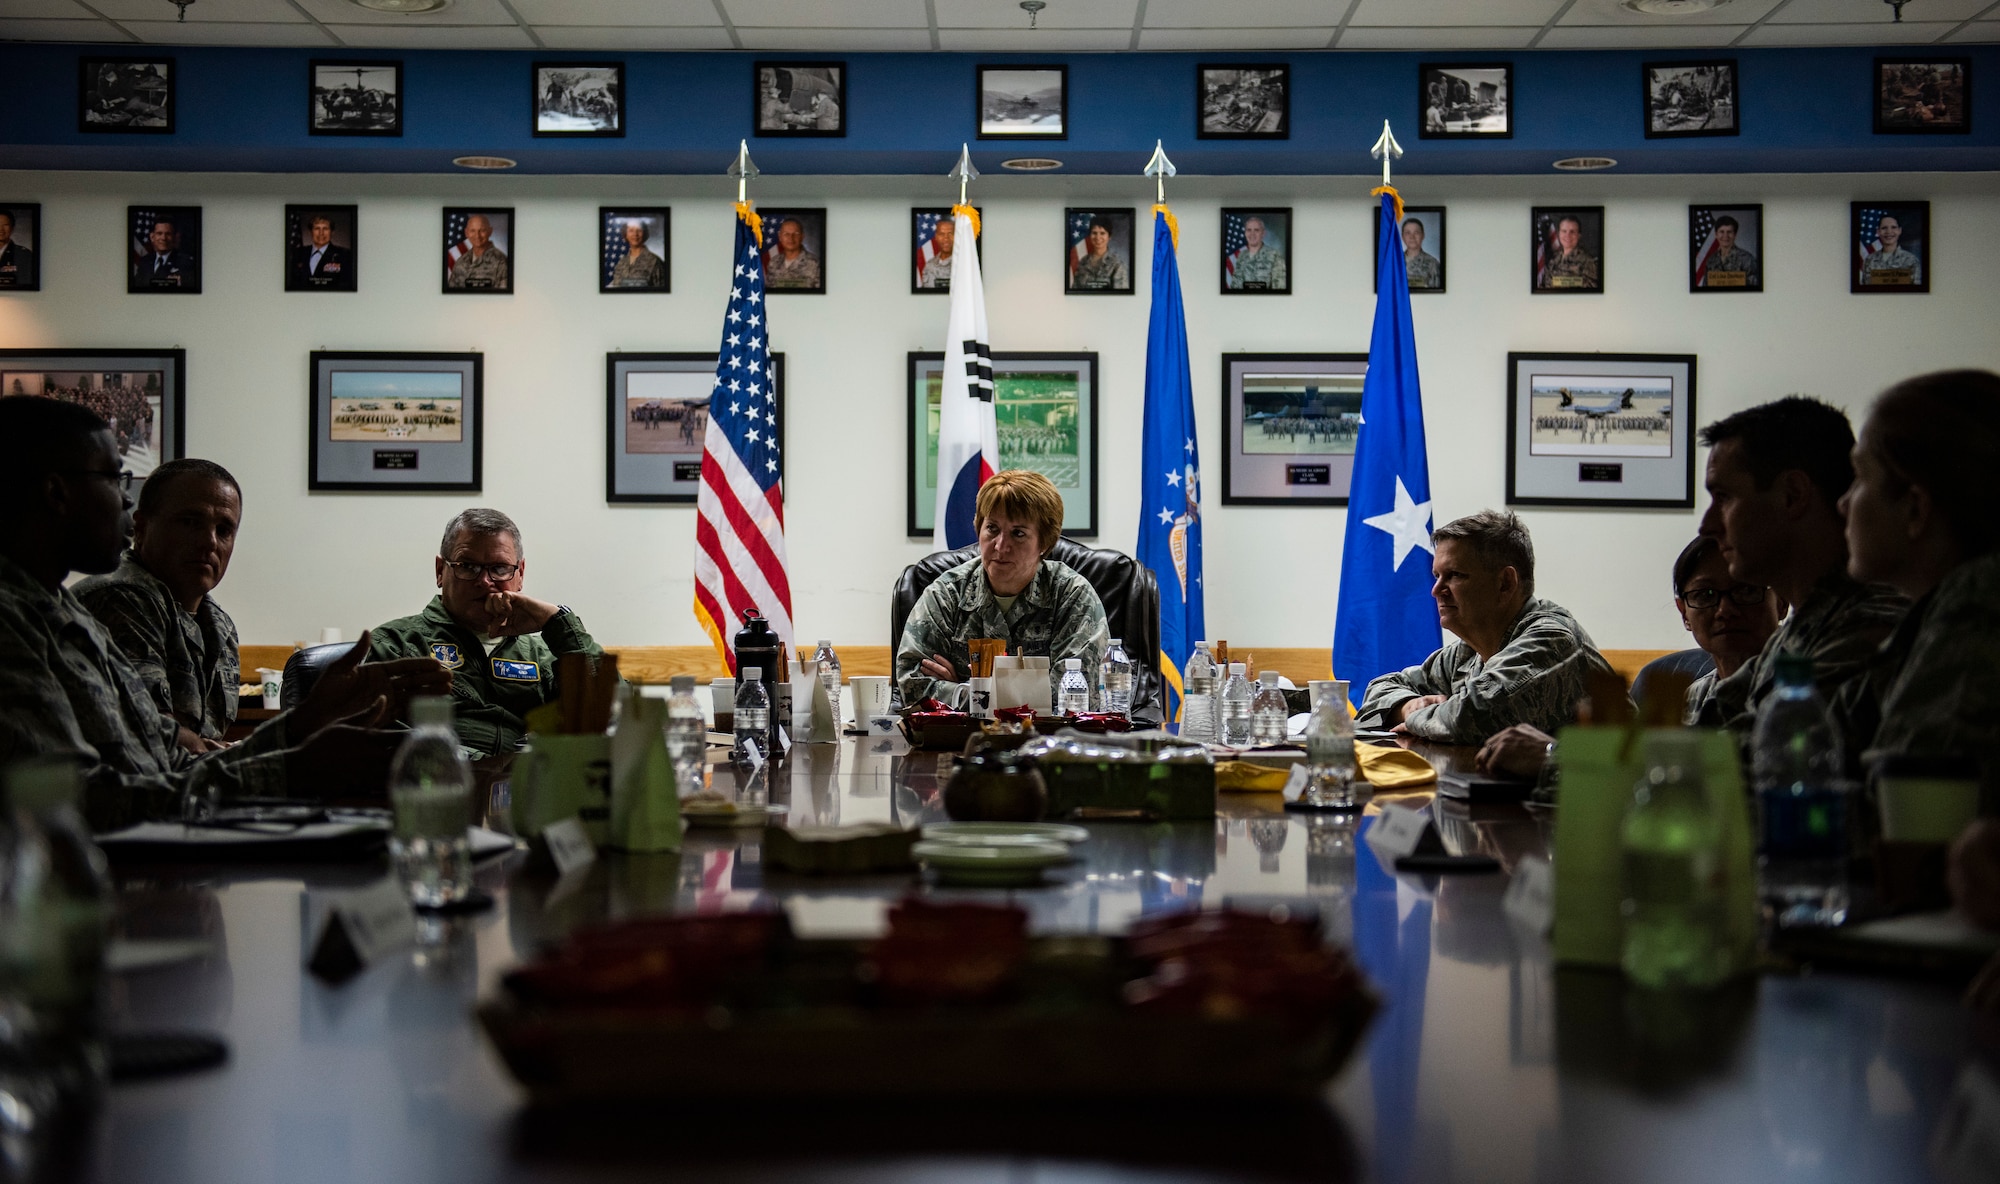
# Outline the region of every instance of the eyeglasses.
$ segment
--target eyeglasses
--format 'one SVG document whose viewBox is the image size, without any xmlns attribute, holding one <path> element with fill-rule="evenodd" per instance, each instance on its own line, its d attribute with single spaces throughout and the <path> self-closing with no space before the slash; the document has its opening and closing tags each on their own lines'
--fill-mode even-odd
<svg viewBox="0 0 2000 1184">
<path fill-rule="evenodd" d="M 95 476 L 117 483 L 123 492 L 130 493 L 138 476 L 129 470 L 120 470 L 113 472 L 91 469 L 62 470 L 61 472 Z"/>
<path fill-rule="evenodd" d="M 1680 597 L 1687 606 L 1701 610 L 1709 610 L 1718 606 L 1724 594 L 1721 590 L 1711 587 L 1685 590 Z M 1769 591 L 1766 586 L 1739 584 L 1729 590 L 1726 595 L 1733 603 L 1743 606 L 1755 606 L 1765 601 Z"/>
<path fill-rule="evenodd" d="M 456 561 L 445 559 L 446 565 L 451 568 L 457 577 L 467 581 L 476 581 L 487 579 L 503 582 L 510 580 L 520 568 L 519 564 L 498 563 L 484 564 Z"/>
</svg>

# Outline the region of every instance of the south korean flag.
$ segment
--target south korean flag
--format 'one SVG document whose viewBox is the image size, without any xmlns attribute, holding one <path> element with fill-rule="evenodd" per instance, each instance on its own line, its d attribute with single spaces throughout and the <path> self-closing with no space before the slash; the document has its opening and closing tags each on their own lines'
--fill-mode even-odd
<svg viewBox="0 0 2000 1184">
<path fill-rule="evenodd" d="M 956 234 L 946 347 L 943 361 L 938 444 L 934 547 L 941 551 L 970 546 L 976 539 L 974 520 L 978 489 L 999 470 L 992 362 L 977 245 L 978 215 L 970 206 L 958 205 L 952 209 Z"/>
</svg>

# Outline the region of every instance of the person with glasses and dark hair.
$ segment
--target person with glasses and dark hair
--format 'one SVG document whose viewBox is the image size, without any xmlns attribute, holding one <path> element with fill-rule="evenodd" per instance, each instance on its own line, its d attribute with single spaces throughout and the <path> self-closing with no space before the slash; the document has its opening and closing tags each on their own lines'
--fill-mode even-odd
<svg viewBox="0 0 2000 1184">
<path fill-rule="evenodd" d="M 438 594 L 421 613 L 388 622 L 374 630 L 378 655 L 433 658 L 452 673 L 456 724 L 461 744 L 481 756 L 514 753 L 526 733 L 526 713 L 557 697 L 556 657 L 577 652 L 595 657 L 603 653 L 573 609 L 523 594 L 526 565 L 519 528 L 509 516 L 495 509 L 473 508 L 459 513 L 446 527 L 434 565 Z"/>
<path fill-rule="evenodd" d="M 1731 575 L 1715 539 L 1699 535 L 1680 554 L 1672 568 L 1675 604 L 1696 645 L 1711 657 L 1715 668 L 1688 687 L 1684 722 L 1694 724 L 1721 679 L 1726 679 L 1759 654 L 1779 625 L 1780 605 L 1769 587 L 1742 581 Z"/>
</svg>

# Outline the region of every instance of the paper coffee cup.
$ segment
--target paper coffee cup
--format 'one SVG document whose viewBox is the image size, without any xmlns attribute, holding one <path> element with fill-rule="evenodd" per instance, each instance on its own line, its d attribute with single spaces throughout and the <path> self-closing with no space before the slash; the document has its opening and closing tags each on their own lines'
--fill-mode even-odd
<svg viewBox="0 0 2000 1184">
<path fill-rule="evenodd" d="M 263 706 L 267 709 L 277 709 L 281 706 L 283 673 L 281 669 L 257 668 L 262 684 Z"/>
<path fill-rule="evenodd" d="M 873 735 L 887 734 L 893 730 L 895 720 L 890 707 L 891 697 L 891 679 L 886 676 L 853 676 L 847 681 L 853 706 L 855 728 Z"/>
</svg>

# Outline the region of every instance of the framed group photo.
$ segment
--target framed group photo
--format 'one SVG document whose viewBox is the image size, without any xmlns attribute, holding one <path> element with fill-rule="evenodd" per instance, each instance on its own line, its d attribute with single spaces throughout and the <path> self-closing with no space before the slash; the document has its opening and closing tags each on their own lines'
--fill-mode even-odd
<svg viewBox="0 0 2000 1184">
<path fill-rule="evenodd" d="M 1418 68 L 1420 138 L 1512 138 L 1511 106 L 1513 91 L 1511 63 L 1421 63 Z"/>
<path fill-rule="evenodd" d="M 600 207 L 600 293 L 665 293 L 670 291 L 670 210 L 665 207 Z"/>
<path fill-rule="evenodd" d="M 127 229 L 130 264 L 128 294 L 199 294 L 202 289 L 202 207 L 193 206 L 139 205 L 128 207 Z"/>
<path fill-rule="evenodd" d="M 755 79 L 753 119 L 754 135 L 762 137 L 840 137 L 846 135 L 846 63 L 835 61 L 799 62 L 756 62 L 753 67 Z"/>
<path fill-rule="evenodd" d="M 996 66 L 982 65 L 977 67 L 976 119 L 979 139 L 1067 139 L 1067 65 Z"/>
<path fill-rule="evenodd" d="M 403 69 L 401 61 L 381 60 L 313 60 L 309 67 L 309 135 L 401 137 L 403 130 Z"/>
<path fill-rule="evenodd" d="M 309 358 L 310 411 L 309 484 L 310 491 L 478 491 L 482 488 L 483 354 L 477 353 L 313 351 Z"/>
<path fill-rule="evenodd" d="M 86 56 L 79 59 L 78 131 L 96 133 L 173 134 L 176 122 L 175 79 L 175 59 L 169 56 L 125 57 Z"/>
<path fill-rule="evenodd" d="M 762 210 L 764 234 L 764 280 L 766 293 L 825 294 L 827 212 L 825 208 L 779 208 Z"/>
<path fill-rule="evenodd" d="M 442 210 L 443 224 L 442 288 L 444 294 L 473 294 L 512 295 L 513 289 L 514 212 L 512 208 L 446 207 Z"/>
<path fill-rule="evenodd" d="M 1972 60 L 1967 57 L 1897 57 L 1874 59 L 1874 131 L 1879 134 L 1970 134 Z"/>
<path fill-rule="evenodd" d="M 1604 206 L 1585 207 L 1533 207 L 1531 214 L 1531 292 L 1535 294 L 1601 294 L 1604 290 Z"/>
<path fill-rule="evenodd" d="M 1412 294 L 1427 293 L 1439 294 L 1446 291 L 1446 208 L 1442 206 L 1405 206 L 1399 232 L 1406 268 L 1408 289 Z M 1375 258 L 1380 258 L 1381 218 L 1370 219 L 1375 228 Z M 1373 281 L 1379 291 L 1379 273 Z"/>
<path fill-rule="evenodd" d="M 1740 131 L 1740 109 L 1737 62 L 1733 59 L 1706 61 L 1645 63 L 1641 68 L 1646 138 L 1672 138 L 1739 135 Z"/>
<path fill-rule="evenodd" d="M 1293 212 L 1288 208 L 1223 208 L 1222 213 L 1220 292 L 1226 295 L 1290 295 L 1289 261 L 1292 245 L 1290 230 Z"/>
<path fill-rule="evenodd" d="M 40 203 L 0 202 L 0 291 L 37 291 L 41 290 L 40 265 L 42 245 Z"/>
<path fill-rule="evenodd" d="M 1241 353 L 1222 356 L 1222 503 L 1226 505 L 1345 505 L 1349 500 L 1367 359 L 1366 353 Z"/>
<path fill-rule="evenodd" d="M 1929 264 L 1933 258 L 1929 201 L 1857 201 L 1851 203 L 1850 261 L 1851 293 L 1900 294 L 1928 293 L 1930 284 Z"/>
<path fill-rule="evenodd" d="M 911 292 L 916 293 L 949 293 L 953 264 L 964 245 L 957 242 L 955 221 L 949 206 L 911 209 L 914 254 Z M 972 249 L 980 250 L 976 242 Z"/>
<path fill-rule="evenodd" d="M 358 288 L 358 207 L 354 205 L 323 206 L 311 205 L 287 205 L 285 213 L 285 291 L 357 292 Z"/>
<path fill-rule="evenodd" d="M 1690 261 L 1690 292 L 1754 292 L 1762 290 L 1762 204 L 1742 203 L 1731 205 L 1689 205 Z"/>
<path fill-rule="evenodd" d="M 185 456 L 185 350 L 113 349 L 40 349 L 0 348 L 0 397 L 23 395 L 48 397 L 83 405 L 110 423 L 121 467 L 143 480 L 160 464 Z M 129 494 L 136 500 L 141 489 L 136 484 Z"/>
<path fill-rule="evenodd" d="M 1197 68 L 1197 139 L 1285 139 L 1289 137 L 1290 66 L 1282 64 L 1252 65 L 1201 64 Z"/>
<path fill-rule="evenodd" d="M 621 137 L 625 135 L 625 67 L 623 62 L 537 62 L 533 64 L 533 134 L 538 137 Z"/>
<path fill-rule="evenodd" d="M 1093 538 L 1097 532 L 1097 418 L 1101 378 L 1097 353 L 995 352 L 992 361 L 1000 469 L 1029 469 L 1047 477 L 1062 495 L 1065 513 L 1063 535 Z M 934 533 L 937 489 L 937 459 L 944 358 L 943 352 L 912 352 L 908 356 L 907 528 L 910 538 L 930 538 Z"/>
<path fill-rule="evenodd" d="M 1115 209 L 1066 208 L 1065 216 L 1065 291 L 1072 294 L 1128 295 L 1135 293 L 1132 261 L 1134 257 L 1135 208 L 1128 207 Z"/>
<path fill-rule="evenodd" d="M 1690 509 L 1695 502 L 1696 359 L 1695 355 L 1513 352 L 1508 355 L 1508 441 L 1506 499 L 1507 505 Z"/>
<path fill-rule="evenodd" d="M 700 489 L 702 457 L 718 363 L 715 353 L 611 353 L 606 356 L 607 443 L 606 500 L 611 503 L 695 503 Z M 780 441 L 786 424 L 784 400 L 784 354 L 769 354 L 774 374 L 771 384 Z"/>
</svg>

